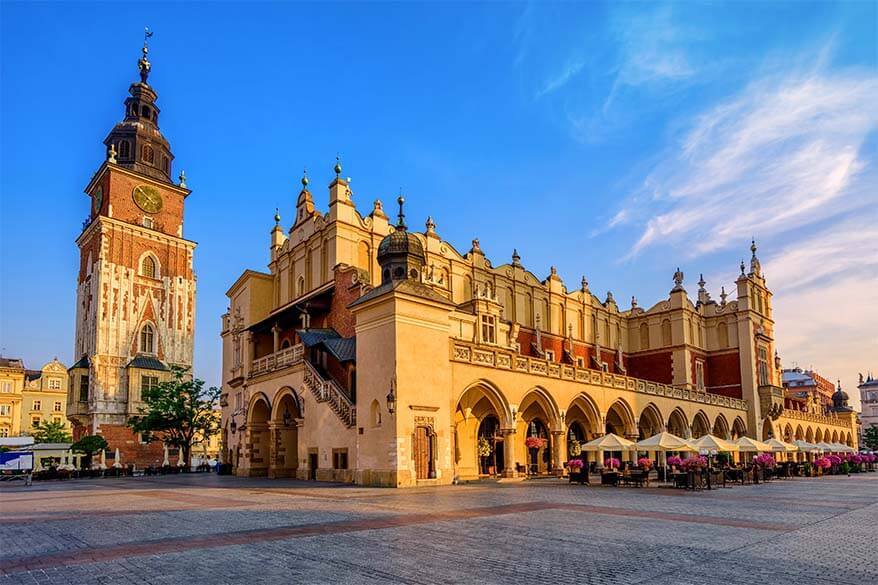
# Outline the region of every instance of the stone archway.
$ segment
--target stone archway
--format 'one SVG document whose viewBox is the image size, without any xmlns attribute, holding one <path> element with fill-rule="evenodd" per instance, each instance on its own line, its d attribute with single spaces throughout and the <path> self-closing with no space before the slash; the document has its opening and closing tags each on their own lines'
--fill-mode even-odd
<svg viewBox="0 0 878 585">
<path fill-rule="evenodd" d="M 657 407 L 652 402 L 644 408 L 639 417 L 638 424 L 639 439 L 643 440 L 658 434 L 664 430 L 663 416 Z"/>
<path fill-rule="evenodd" d="M 494 414 L 489 414 L 480 420 L 477 435 L 477 446 L 479 458 L 479 474 L 491 476 L 502 475 L 505 468 L 504 453 L 504 438 L 499 418 Z"/>
<path fill-rule="evenodd" d="M 478 477 L 480 473 L 481 457 L 479 453 L 479 434 L 486 419 L 493 418 L 496 422 L 501 437 L 496 442 L 502 442 L 503 463 L 501 467 L 505 475 L 513 475 L 515 468 L 514 450 L 508 445 L 514 432 L 510 420 L 508 403 L 502 393 L 492 384 L 486 381 L 480 381 L 471 385 L 463 392 L 458 400 L 454 415 L 454 452 L 456 472 L 459 478 L 473 479 Z"/>
<path fill-rule="evenodd" d="M 567 441 L 567 459 L 573 458 L 570 452 L 571 441 L 577 441 L 582 444 L 601 436 L 603 433 L 599 411 L 598 407 L 591 397 L 582 392 L 571 402 L 566 411 L 565 420 L 568 426 Z M 582 451 L 578 457 L 587 463 L 597 461 L 596 455 L 592 452 Z"/>
<path fill-rule="evenodd" d="M 717 437 L 728 440 L 730 437 L 729 425 L 726 419 L 723 414 L 718 414 L 714 422 L 712 434 Z"/>
<path fill-rule="evenodd" d="M 732 425 L 731 440 L 736 440 L 746 435 L 746 425 L 740 417 L 736 417 Z"/>
<path fill-rule="evenodd" d="M 299 398 L 291 388 L 283 388 L 276 397 L 270 425 L 272 454 L 269 472 L 269 477 L 297 477 L 299 456 L 298 449 L 298 430 L 301 419 L 301 410 Z"/>
<path fill-rule="evenodd" d="M 774 428 L 774 424 L 770 418 L 766 418 L 763 422 L 762 429 L 762 435 L 761 439 L 763 442 L 776 436 Z"/>
<path fill-rule="evenodd" d="M 684 439 L 691 437 L 691 430 L 688 421 L 684 412 L 678 407 L 672 411 L 668 419 L 667 425 L 668 432 Z"/>
<path fill-rule="evenodd" d="M 805 440 L 805 433 L 803 428 L 800 424 L 796 428 L 794 435 L 794 439 L 797 440 Z"/>
<path fill-rule="evenodd" d="M 245 443 L 246 455 L 246 475 L 253 477 L 263 477 L 268 475 L 271 449 L 270 445 L 269 426 L 271 411 L 270 403 L 264 394 L 258 392 L 251 400 L 247 413 L 247 423 Z"/>
<path fill-rule="evenodd" d="M 519 409 L 519 419 L 517 426 L 520 432 L 524 458 L 527 462 L 527 469 L 530 474 L 546 474 L 561 471 L 561 442 L 564 432 L 559 423 L 558 408 L 547 392 L 540 388 L 536 388 L 527 393 L 521 402 Z M 528 437 L 535 437 L 543 439 L 543 446 L 535 449 L 526 447 Z"/>
<path fill-rule="evenodd" d="M 613 433 L 619 436 L 630 438 L 636 436 L 638 432 L 633 413 L 629 405 L 624 401 L 620 399 L 613 403 L 608 410 L 605 419 L 605 433 Z"/>
<path fill-rule="evenodd" d="M 783 442 L 791 443 L 794 439 L 794 432 L 791 425 L 788 422 L 784 429 L 783 436 Z"/>
<path fill-rule="evenodd" d="M 699 410 L 693 419 L 691 430 L 693 438 L 698 438 L 710 434 L 711 427 L 708 419 L 706 415 L 703 411 Z"/>
<path fill-rule="evenodd" d="M 815 442 L 814 437 L 814 433 L 813 429 L 809 426 L 806 430 L 805 435 L 805 441 L 809 443 L 813 443 Z"/>
<path fill-rule="evenodd" d="M 818 427 L 815 432 L 814 436 L 816 444 L 817 443 L 825 442 L 824 441 L 823 432 L 821 428 Z"/>
</svg>

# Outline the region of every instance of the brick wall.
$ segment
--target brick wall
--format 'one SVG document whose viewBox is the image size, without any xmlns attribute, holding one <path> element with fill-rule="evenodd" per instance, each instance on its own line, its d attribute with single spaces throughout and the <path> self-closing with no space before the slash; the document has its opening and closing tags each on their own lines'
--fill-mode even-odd
<svg viewBox="0 0 878 585">
<path fill-rule="evenodd" d="M 718 355 L 708 355 L 706 359 L 706 383 L 708 392 L 736 398 L 742 398 L 739 352 L 736 351 Z"/>
<path fill-rule="evenodd" d="M 627 363 L 628 375 L 634 377 L 665 384 L 672 384 L 673 380 L 673 369 L 672 352 L 671 351 L 661 352 L 628 356 Z"/>
<path fill-rule="evenodd" d="M 359 281 L 357 268 L 344 265 L 340 265 L 335 268 L 334 274 L 335 282 L 335 288 L 329 311 L 326 317 L 327 326 L 335 330 L 343 337 L 353 337 L 355 333 L 355 320 L 348 306 L 363 294 L 363 287 Z"/>
</svg>

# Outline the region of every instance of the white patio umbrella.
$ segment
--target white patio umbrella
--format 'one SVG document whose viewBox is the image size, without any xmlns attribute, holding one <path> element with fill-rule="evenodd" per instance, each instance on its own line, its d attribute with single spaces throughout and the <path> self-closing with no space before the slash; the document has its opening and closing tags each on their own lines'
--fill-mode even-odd
<svg viewBox="0 0 878 585">
<path fill-rule="evenodd" d="M 661 432 L 653 436 L 638 442 L 635 445 L 638 450 L 649 451 L 694 451 L 695 449 L 684 439 L 668 432 Z"/>
<path fill-rule="evenodd" d="M 609 433 L 581 445 L 581 449 L 585 451 L 628 451 L 637 450 L 637 446 L 634 442 L 619 436 L 613 433 Z"/>
<path fill-rule="evenodd" d="M 162 466 L 168 466 L 170 465 L 169 458 L 169 453 L 167 445 L 163 445 L 164 455 L 163 462 Z"/>
<path fill-rule="evenodd" d="M 736 444 L 712 435 L 707 434 L 692 441 L 690 441 L 692 445 L 698 451 L 704 450 L 713 451 L 711 450 L 730 452 L 736 452 L 741 449 Z"/>
<path fill-rule="evenodd" d="M 120 454 L 118 446 L 115 450 L 113 467 L 117 468 L 121 468 L 121 461 Z"/>
<path fill-rule="evenodd" d="M 817 448 L 824 451 L 825 452 L 836 452 L 837 450 L 837 446 L 824 442 L 819 442 L 821 443 L 817 443 Z"/>
<path fill-rule="evenodd" d="M 739 447 L 740 451 L 749 452 L 769 452 L 773 451 L 772 447 L 766 443 L 746 436 L 743 436 L 732 443 Z"/>
<path fill-rule="evenodd" d="M 800 439 L 793 441 L 792 444 L 796 446 L 799 450 L 799 451 L 807 453 L 822 450 L 817 444 L 811 443 Z"/>
<path fill-rule="evenodd" d="M 829 443 L 834 447 L 835 447 L 838 452 L 845 453 L 855 453 L 855 450 L 848 446 L 843 444 L 837 443 Z"/>
<path fill-rule="evenodd" d="M 800 450 L 796 445 L 789 443 L 785 442 L 775 438 L 772 438 L 764 442 L 766 445 L 770 446 L 772 452 L 795 452 Z"/>
</svg>

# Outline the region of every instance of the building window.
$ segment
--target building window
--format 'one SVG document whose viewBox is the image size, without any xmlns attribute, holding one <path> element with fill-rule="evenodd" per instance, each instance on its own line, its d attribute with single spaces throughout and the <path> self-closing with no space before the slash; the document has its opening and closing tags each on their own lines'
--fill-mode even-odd
<svg viewBox="0 0 878 585">
<path fill-rule="evenodd" d="M 0 437 L 5 438 L 9 437 L 9 430 L 7 427 L 3 427 L 1 428 L 0 429 Z"/>
<path fill-rule="evenodd" d="M 57 390 L 61 388 L 61 380 L 57 378 L 50 378 L 48 381 L 48 388 L 53 390 Z"/>
<path fill-rule="evenodd" d="M 162 158 L 162 168 L 165 172 L 169 172 L 169 161 L 168 157 L 163 155 Z"/>
<path fill-rule="evenodd" d="M 154 152 L 153 148 L 149 145 L 144 145 L 142 151 L 142 157 L 143 161 L 150 164 L 154 164 Z"/>
<path fill-rule="evenodd" d="M 32 404 L 32 410 L 38 411 L 41 410 L 41 401 L 39 400 L 34 400 Z"/>
<path fill-rule="evenodd" d="M 348 451 L 345 447 L 344 449 L 333 449 L 333 468 L 343 470 L 348 469 Z"/>
<path fill-rule="evenodd" d="M 492 344 L 496 343 L 496 326 L 495 317 L 490 315 L 481 315 L 481 326 L 482 342 Z"/>
<path fill-rule="evenodd" d="M 119 144 L 119 159 L 130 159 L 130 143 L 126 140 L 122 140 Z"/>
<path fill-rule="evenodd" d="M 757 372 L 759 385 L 764 386 L 770 385 L 769 384 L 768 353 L 766 348 L 761 345 L 758 349 L 758 353 Z"/>
<path fill-rule="evenodd" d="M 584 368 L 585 366 L 585 361 L 583 357 L 576 357 L 576 367 L 579 368 Z"/>
<path fill-rule="evenodd" d="M 11 414 L 11 405 L 5 404 L 1 405 L 0 406 L 0 416 L 10 416 Z"/>
<path fill-rule="evenodd" d="M 142 396 L 145 391 L 151 390 L 155 388 L 159 385 L 159 378 L 156 376 L 143 375 L 141 378 L 141 388 Z"/>
<path fill-rule="evenodd" d="M 672 342 L 671 329 L 671 324 L 669 320 L 664 320 L 661 325 L 662 337 L 662 342 L 663 346 L 670 346 Z"/>
<path fill-rule="evenodd" d="M 3 381 L 0 385 L 0 392 L 5 393 L 11 393 L 12 391 L 12 383 L 9 381 Z"/>
<path fill-rule="evenodd" d="M 546 359 L 549 361 L 555 362 L 555 352 L 552 350 L 547 350 L 545 351 Z"/>
<path fill-rule="evenodd" d="M 639 330 L 640 342 L 640 349 L 643 350 L 649 349 L 649 328 L 647 323 L 642 323 Z"/>
<path fill-rule="evenodd" d="M 54 417 L 53 418 L 53 422 L 56 424 L 60 424 L 62 421 L 61 417 L 56 416 Z"/>
<path fill-rule="evenodd" d="M 696 388 L 699 390 L 704 390 L 705 386 L 704 379 L 704 363 L 701 361 L 696 361 L 695 366 Z"/>
<path fill-rule="evenodd" d="M 154 354 L 155 343 L 154 336 L 155 338 L 154 330 L 151 324 L 147 323 L 142 328 L 140 336 L 140 351 L 143 353 Z"/>
<path fill-rule="evenodd" d="M 297 283 L 296 294 L 298 298 L 304 294 L 305 284 L 305 280 L 303 276 L 301 276 L 297 279 Z"/>
<path fill-rule="evenodd" d="M 88 401 L 89 397 L 89 375 L 80 375 L 79 401 L 84 402 Z"/>
<path fill-rule="evenodd" d="M 151 278 L 156 278 L 157 268 L 155 260 L 152 256 L 148 255 L 143 258 L 141 265 L 141 275 Z"/>
<path fill-rule="evenodd" d="M 33 417 L 32 416 L 31 425 L 33 427 L 38 427 L 41 423 L 41 417 L 37 416 Z"/>
<path fill-rule="evenodd" d="M 56 412 L 62 412 L 62 402 L 60 401 L 55 401 L 53 405 L 53 411 Z"/>
</svg>

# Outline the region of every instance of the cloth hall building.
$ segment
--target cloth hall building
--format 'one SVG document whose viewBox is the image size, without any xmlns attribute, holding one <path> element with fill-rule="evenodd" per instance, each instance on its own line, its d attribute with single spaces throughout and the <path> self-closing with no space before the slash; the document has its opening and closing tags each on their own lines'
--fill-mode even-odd
<svg viewBox="0 0 878 585">
<path fill-rule="evenodd" d="M 753 244 L 749 268 L 743 264 L 732 295 L 713 300 L 700 281 L 696 296 L 689 296 L 679 269 L 668 296 L 649 307 L 620 307 L 610 293 L 601 301 L 585 281 L 568 288 L 554 269 L 543 279 L 526 269 L 514 251 L 509 262 L 494 265 L 475 240 L 464 254 L 442 239 L 429 218 L 422 233 L 407 229 L 400 197 L 398 220 L 391 221 L 377 200 L 366 215 L 359 211 L 338 163 L 328 190 L 328 211 L 320 212 L 304 177 L 291 229 L 282 228 L 279 215 L 270 233 L 268 272 L 246 270 L 228 289 L 229 311 L 222 316 L 223 360 L 223 453 L 238 475 L 344 481 L 367 485 L 408 486 L 442 484 L 493 474 L 509 477 L 527 473 L 561 473 L 569 440 L 588 441 L 609 431 L 635 440 L 664 430 L 689 438 L 703 435 L 796 438 L 831 436 L 855 446 L 855 413 L 844 409 L 826 414 L 785 410 L 780 363 L 775 351 L 772 299 Z M 538 453 L 525 448 L 525 438 L 536 435 L 546 440 Z M 480 456 L 480 438 L 491 440 L 492 457 Z"/>
</svg>

